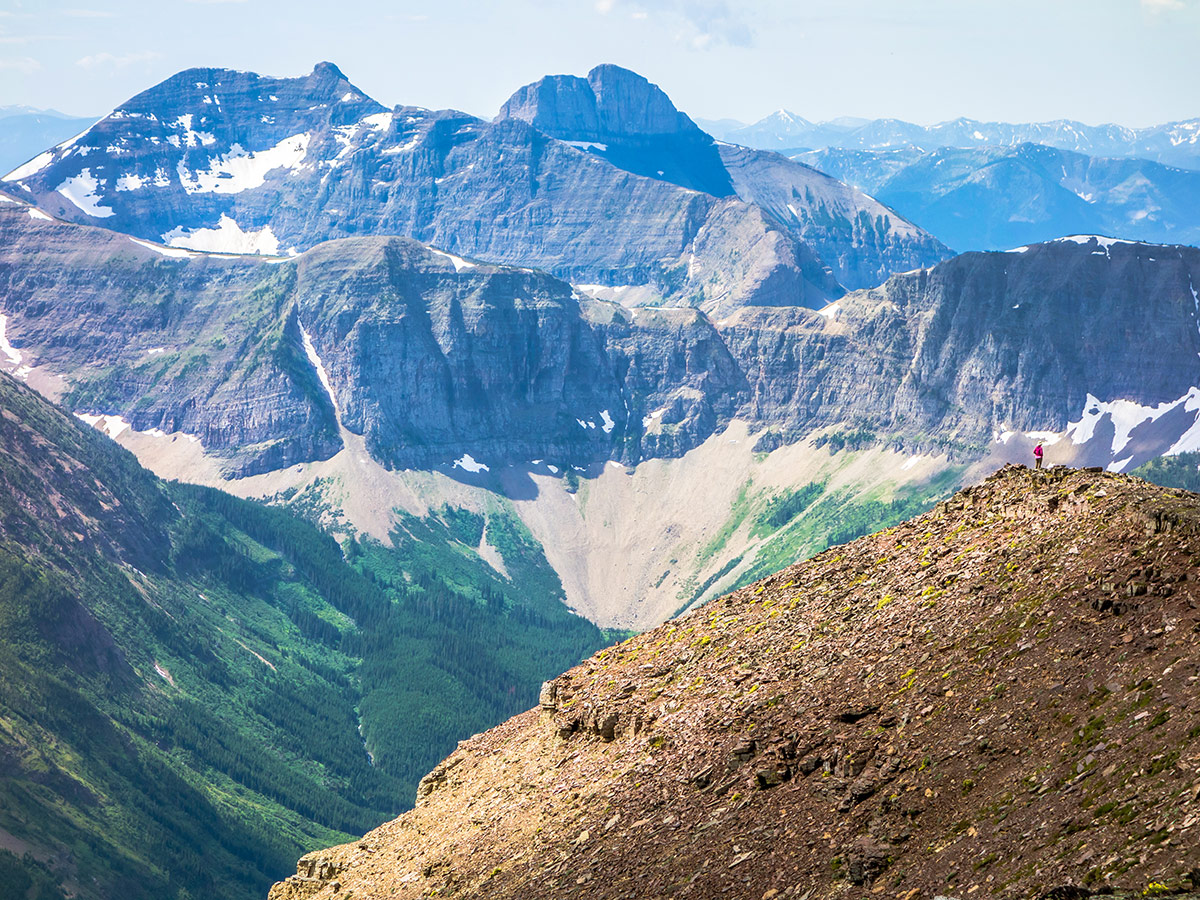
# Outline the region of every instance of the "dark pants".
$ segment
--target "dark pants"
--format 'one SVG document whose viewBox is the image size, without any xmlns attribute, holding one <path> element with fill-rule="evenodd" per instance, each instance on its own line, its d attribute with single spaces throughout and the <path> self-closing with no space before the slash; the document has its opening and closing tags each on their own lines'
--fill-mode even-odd
<svg viewBox="0 0 1200 900">
<path fill-rule="evenodd" d="M 1043 462 L 1043 458 L 1039 456 L 1040 457 L 1035 457 L 1035 469 L 1041 469 Z"/>
</svg>

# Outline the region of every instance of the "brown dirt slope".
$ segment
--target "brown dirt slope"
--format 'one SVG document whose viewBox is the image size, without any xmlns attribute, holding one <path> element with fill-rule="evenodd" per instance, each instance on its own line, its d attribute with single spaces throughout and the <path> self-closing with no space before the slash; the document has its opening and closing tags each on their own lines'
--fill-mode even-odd
<svg viewBox="0 0 1200 900">
<path fill-rule="evenodd" d="M 685 898 L 964 897 L 1037 897 L 1069 885 L 1149 896 L 1200 888 L 1200 496 L 1098 471 L 1006 469 L 906 524 L 834 549 L 598 655 L 546 685 L 541 706 L 466 742 L 423 781 L 416 809 L 356 842 L 304 857 L 298 875 L 274 887 L 270 900 L 320 897 Z M 1087 893 L 1058 890 L 1059 899 Z"/>
</svg>

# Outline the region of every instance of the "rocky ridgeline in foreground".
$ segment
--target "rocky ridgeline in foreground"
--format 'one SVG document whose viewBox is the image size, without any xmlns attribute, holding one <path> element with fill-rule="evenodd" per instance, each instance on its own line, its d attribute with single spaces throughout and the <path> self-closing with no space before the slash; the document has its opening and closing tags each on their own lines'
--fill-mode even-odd
<svg viewBox="0 0 1200 900">
<path fill-rule="evenodd" d="M 1042 473 L 1011 466 L 908 523 L 829 551 L 598 655 L 546 685 L 538 708 L 466 742 L 424 779 L 415 810 L 350 844 L 309 855 L 270 898 L 383 897 L 822 897 L 835 895 L 1028 897 L 1045 895 L 1078 897 L 1107 888 L 1144 896 L 1196 888 L 1200 873 L 1200 498 L 1124 476 L 1057 468 Z"/>
</svg>

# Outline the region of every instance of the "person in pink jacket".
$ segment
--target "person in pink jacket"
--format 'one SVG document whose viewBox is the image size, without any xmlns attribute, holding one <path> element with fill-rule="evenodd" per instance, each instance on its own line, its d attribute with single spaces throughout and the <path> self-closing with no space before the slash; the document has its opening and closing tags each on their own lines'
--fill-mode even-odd
<svg viewBox="0 0 1200 900">
<path fill-rule="evenodd" d="M 1042 469 L 1044 450 L 1042 443 L 1039 442 L 1035 447 L 1033 451 L 1034 461 L 1035 459 L 1035 469 Z"/>
</svg>

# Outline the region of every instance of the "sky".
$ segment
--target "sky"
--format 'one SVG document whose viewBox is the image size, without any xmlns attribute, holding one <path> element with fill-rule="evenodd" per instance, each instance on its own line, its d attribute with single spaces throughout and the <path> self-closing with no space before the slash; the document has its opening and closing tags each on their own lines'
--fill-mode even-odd
<svg viewBox="0 0 1200 900">
<path fill-rule="evenodd" d="M 1197 50 L 1200 46 L 1200 0 L 492 0 L 287 0 L 0 0 L 0 106 L 21 104 L 81 115 L 100 115 L 183 68 L 221 66 L 281 76 L 306 74 L 322 59 L 336 63 L 352 82 L 381 103 L 457 109 L 490 118 L 514 90 L 547 74 L 582 74 L 607 61 L 631 68 L 657 83 L 692 117 L 754 121 L 782 107 L 814 121 L 842 116 L 891 117 L 927 124 L 963 116 L 990 121 L 1022 122 L 1069 118 L 1092 124 L 1112 122 L 1135 127 L 1200 116 Z"/>
</svg>

